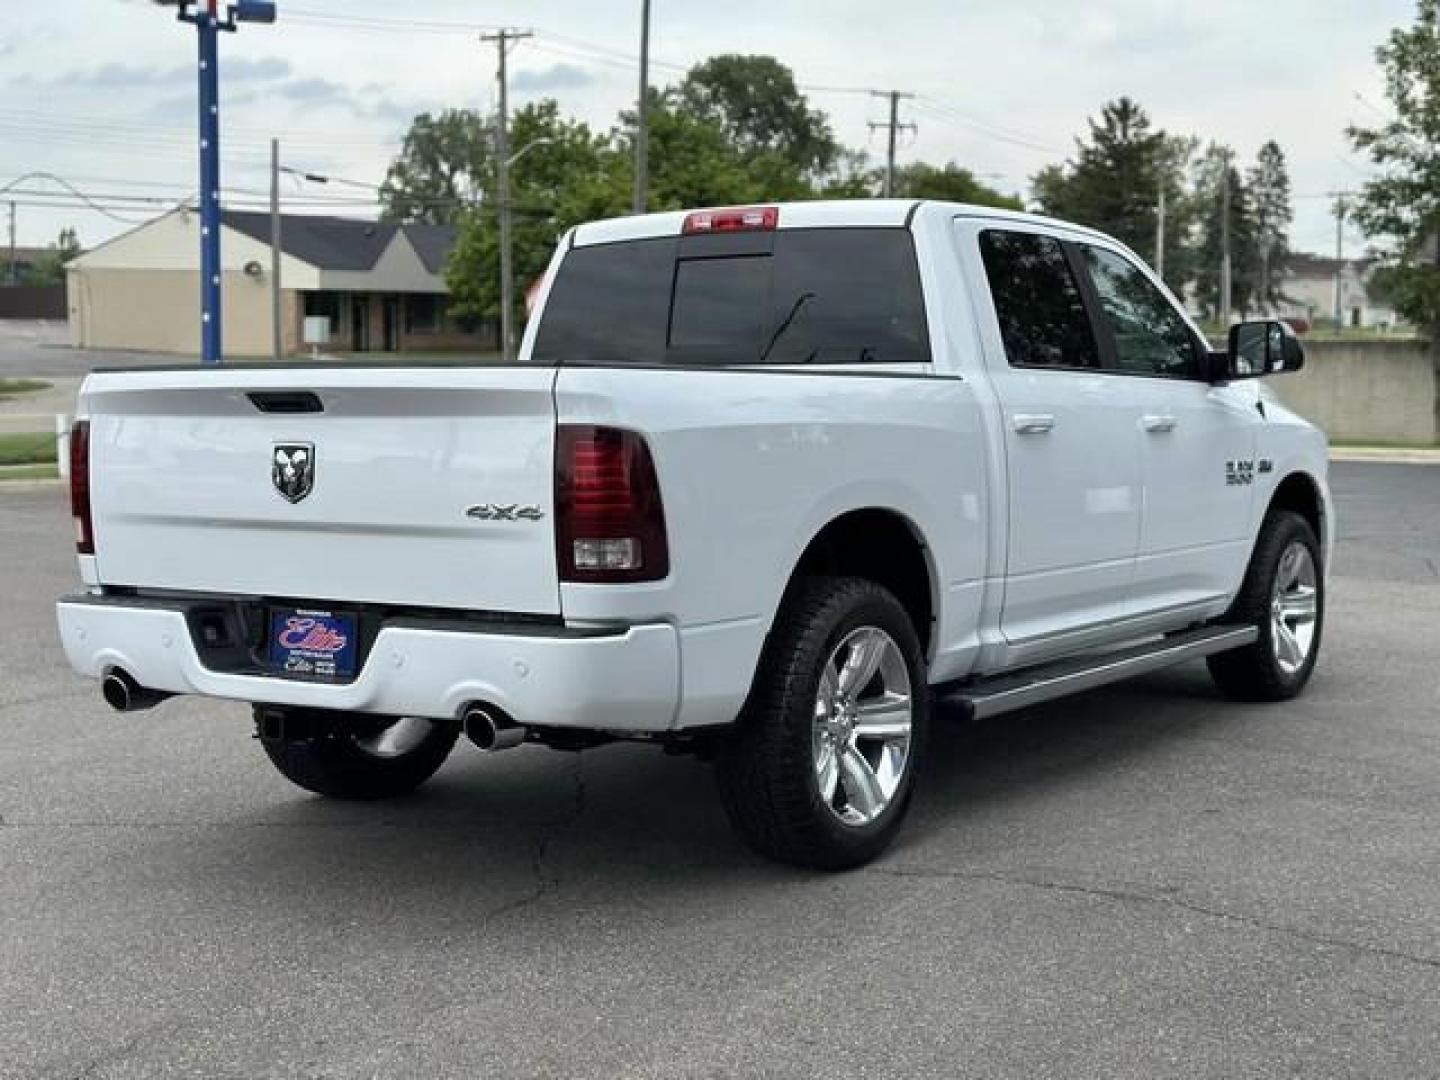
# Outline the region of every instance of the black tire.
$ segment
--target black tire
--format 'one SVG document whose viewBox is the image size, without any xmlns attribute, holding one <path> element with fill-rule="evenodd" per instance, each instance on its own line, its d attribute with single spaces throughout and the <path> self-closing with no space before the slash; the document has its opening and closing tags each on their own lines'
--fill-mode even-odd
<svg viewBox="0 0 1440 1080">
<path fill-rule="evenodd" d="M 926 667 L 918 637 L 904 608 L 889 591 L 867 580 L 837 577 L 804 579 L 791 590 L 769 635 L 751 694 L 733 730 L 725 738 L 716 763 L 721 797 L 729 819 L 749 846 L 762 855 L 797 866 L 827 870 L 849 869 L 874 859 L 891 843 L 908 809 L 925 744 L 929 712 Z M 898 785 L 882 810 L 866 823 L 847 824 L 821 794 L 817 770 L 817 702 L 824 670 L 841 645 L 866 627 L 882 630 L 899 649 L 910 687 L 910 735 Z M 842 799 L 850 778 L 837 764 L 836 771 L 845 778 L 834 789 Z"/>
<path fill-rule="evenodd" d="M 1212 678 L 1224 695 L 1238 701 L 1274 702 L 1292 699 L 1304 689 L 1312 674 L 1319 655 L 1325 615 L 1325 587 L 1323 562 L 1319 543 L 1309 523 L 1297 513 L 1273 509 L 1265 519 L 1240 592 L 1223 621 L 1258 626 L 1259 638 L 1251 645 L 1209 657 L 1207 661 Z M 1287 551 L 1296 543 L 1308 550 L 1314 569 L 1315 610 L 1313 636 L 1303 662 L 1293 670 L 1286 670 L 1277 652 L 1277 631 L 1272 617 L 1277 575 Z"/>
<path fill-rule="evenodd" d="M 254 708 L 257 736 L 271 761 L 282 775 L 301 788 L 327 797 L 350 800 L 373 800 L 409 794 L 431 777 L 445 761 L 459 736 L 459 724 L 448 721 L 427 721 L 429 729 L 419 728 L 396 752 L 382 752 L 373 740 L 401 719 L 312 709 L 276 708 L 257 704 Z"/>
</svg>

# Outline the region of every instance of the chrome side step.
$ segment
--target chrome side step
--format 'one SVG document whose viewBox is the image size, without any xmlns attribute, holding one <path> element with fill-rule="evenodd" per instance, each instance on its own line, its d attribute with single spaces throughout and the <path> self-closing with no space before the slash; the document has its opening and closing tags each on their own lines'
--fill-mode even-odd
<svg viewBox="0 0 1440 1080">
<path fill-rule="evenodd" d="M 941 698 L 969 709 L 975 718 L 987 718 L 1123 680 L 1190 660 L 1249 645 L 1259 638 L 1256 626 L 1213 626 L 1174 634 L 1153 642 L 1120 651 L 1073 658 L 1015 673 L 1007 673 L 940 691 Z"/>
</svg>

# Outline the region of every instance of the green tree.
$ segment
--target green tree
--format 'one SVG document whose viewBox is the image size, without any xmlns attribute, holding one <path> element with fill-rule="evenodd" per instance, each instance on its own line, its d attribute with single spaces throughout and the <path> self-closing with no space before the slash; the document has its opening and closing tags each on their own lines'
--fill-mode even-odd
<svg viewBox="0 0 1440 1080">
<path fill-rule="evenodd" d="M 46 286 L 60 284 L 65 280 L 65 266 L 71 260 L 81 254 L 83 250 L 74 229 L 66 227 L 61 230 L 56 241 L 49 245 L 46 251 L 22 277 L 22 283 L 27 285 Z"/>
<path fill-rule="evenodd" d="M 511 118 L 509 138 L 514 157 L 510 175 L 514 272 L 518 299 L 543 272 L 560 234 L 582 221 L 624 213 L 629 196 L 627 163 L 619 158 L 608 137 L 595 134 L 585 123 L 561 117 L 553 99 L 522 106 Z M 500 312 L 498 213 L 495 203 L 482 195 L 477 204 L 459 216 L 457 240 L 445 268 L 453 312 L 465 317 L 495 320 Z"/>
<path fill-rule="evenodd" d="M 867 198 L 875 196 L 879 190 L 880 176 L 866 152 L 842 147 L 835 161 L 825 176 L 817 179 L 815 193 L 819 198 L 828 199 Z"/>
<path fill-rule="evenodd" d="M 727 54 L 713 57 L 693 67 L 675 90 L 672 107 L 703 120 L 718 123 L 726 138 L 748 162 L 776 159 L 788 164 L 802 179 L 815 180 L 828 174 L 836 165 L 842 151 L 833 136 L 825 113 L 810 108 L 807 99 L 799 90 L 790 69 L 771 56 Z"/>
<path fill-rule="evenodd" d="M 1004 194 L 978 180 L 971 171 L 952 162 L 940 167 L 924 163 L 915 163 L 898 168 L 896 172 L 896 194 L 902 197 L 932 199 L 1019 210 L 1025 209 L 1019 197 Z"/>
<path fill-rule="evenodd" d="M 678 89 L 651 90 L 648 109 L 649 207 L 650 211 L 806 197 L 812 191 L 795 165 L 775 150 L 744 151 L 734 143 L 719 120 L 690 109 Z M 622 113 L 620 126 L 614 134 L 614 143 L 625 160 L 632 160 L 637 131 L 634 111 Z"/>
<path fill-rule="evenodd" d="M 1089 141 L 1077 140 L 1076 160 L 1044 169 L 1032 179 L 1032 195 L 1045 213 L 1104 231 L 1141 253 L 1154 254 L 1159 195 L 1162 184 L 1173 184 L 1175 143 L 1164 131 L 1155 130 L 1145 110 L 1131 98 L 1122 97 L 1103 106 L 1100 121 L 1089 120 Z"/>
<path fill-rule="evenodd" d="M 1252 202 L 1259 263 L 1256 299 L 1261 310 L 1271 310 L 1283 300 L 1282 285 L 1292 260 L 1290 245 L 1290 230 L 1294 217 L 1291 201 L 1291 189 L 1285 155 L 1279 144 L 1272 140 L 1262 145 L 1255 165 L 1250 169 L 1248 186 Z"/>
<path fill-rule="evenodd" d="M 1218 319 L 1223 315 L 1222 269 L 1228 208 L 1231 276 L 1231 313 L 1244 313 L 1255 309 L 1259 300 L 1260 266 L 1260 245 L 1255 211 L 1250 190 L 1234 163 L 1234 151 L 1224 145 L 1212 144 L 1197 162 L 1194 197 L 1198 220 L 1198 242 L 1196 246 L 1195 287 L 1197 300 L 1208 319 Z"/>
<path fill-rule="evenodd" d="M 380 196 L 385 218 L 391 220 L 448 224 L 458 221 L 468 207 L 475 206 L 493 181 L 495 132 L 493 120 L 472 110 L 453 109 L 436 116 L 426 112 L 415 117 L 405 137 L 400 154 L 391 165 L 382 186 Z"/>
<path fill-rule="evenodd" d="M 1354 207 L 1356 220 L 1372 236 L 1390 242 L 1376 282 L 1392 298 L 1401 314 L 1429 332 L 1433 340 L 1440 340 L 1440 0 L 1418 0 L 1415 25 L 1393 31 L 1387 42 L 1377 49 L 1377 58 L 1385 74 L 1386 92 L 1396 117 L 1377 128 L 1350 127 L 1347 134 L 1357 150 L 1365 153 L 1384 172 L 1366 183 Z"/>
</svg>

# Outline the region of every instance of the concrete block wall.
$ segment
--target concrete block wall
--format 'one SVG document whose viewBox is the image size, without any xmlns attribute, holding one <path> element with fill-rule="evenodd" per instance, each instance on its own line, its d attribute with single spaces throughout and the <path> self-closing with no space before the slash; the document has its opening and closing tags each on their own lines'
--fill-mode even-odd
<svg viewBox="0 0 1440 1080">
<path fill-rule="evenodd" d="M 1300 372 L 1267 378 L 1266 383 L 1285 404 L 1321 427 L 1334 443 L 1440 445 L 1440 344 L 1433 349 L 1428 343 L 1416 340 L 1348 342 L 1306 341 L 1306 367 Z"/>
</svg>

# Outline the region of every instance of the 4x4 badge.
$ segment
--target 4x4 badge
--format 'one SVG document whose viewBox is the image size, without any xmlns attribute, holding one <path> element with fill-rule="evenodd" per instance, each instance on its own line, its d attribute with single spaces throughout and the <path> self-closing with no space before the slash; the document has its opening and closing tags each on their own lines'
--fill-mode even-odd
<svg viewBox="0 0 1440 1080">
<path fill-rule="evenodd" d="M 537 521 L 544 517 L 544 512 L 535 504 L 491 504 L 487 503 L 469 507 L 466 511 L 467 516 L 478 520 L 501 521 L 516 521 L 520 520 Z"/>
<path fill-rule="evenodd" d="M 274 447 L 272 461 L 272 483 L 279 494 L 291 503 L 297 503 L 305 498 L 313 489 L 315 470 L 315 452 L 313 443 L 277 443 Z"/>
</svg>

